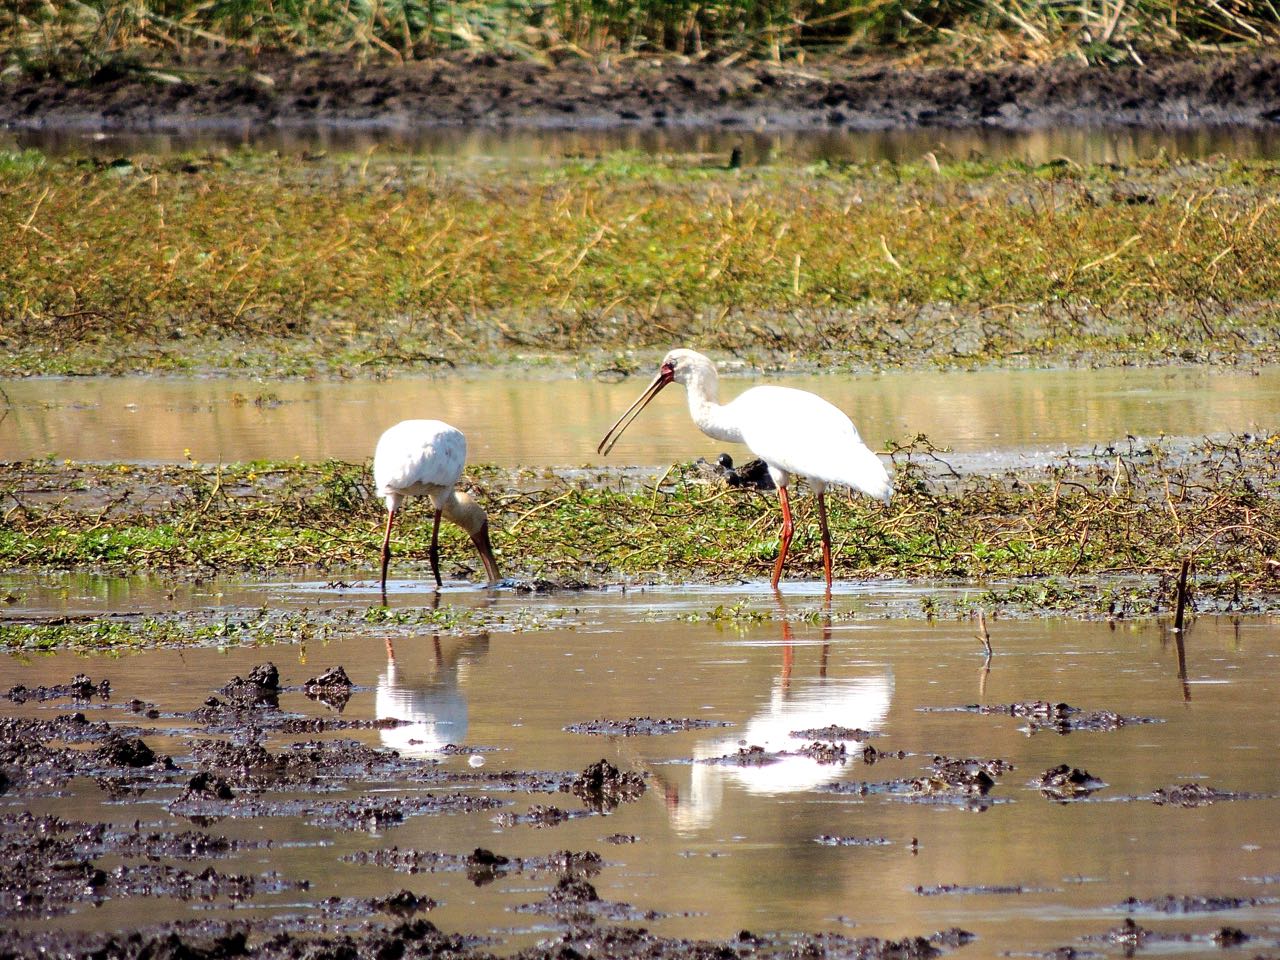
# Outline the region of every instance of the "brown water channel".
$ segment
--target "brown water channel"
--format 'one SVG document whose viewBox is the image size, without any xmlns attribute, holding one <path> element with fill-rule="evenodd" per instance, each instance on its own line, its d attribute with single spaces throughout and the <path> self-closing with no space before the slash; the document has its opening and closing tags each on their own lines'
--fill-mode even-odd
<svg viewBox="0 0 1280 960">
<path fill-rule="evenodd" d="M 586 380 L 487 377 L 374 381 L 259 381 L 224 379 L 113 378 L 29 379 L 6 382 L 7 414 L 0 423 L 0 459 L 52 457 L 100 461 L 182 462 L 187 456 L 200 462 L 329 457 L 358 462 L 370 456 L 379 431 L 400 419 L 443 418 L 467 433 L 470 459 L 509 467 L 573 466 L 605 463 L 594 452 L 600 436 L 648 382 L 636 377 L 617 384 Z M 975 459 L 997 451 L 1057 451 L 1103 445 L 1131 436 L 1195 436 L 1274 429 L 1280 421 L 1280 368 L 1243 372 L 1157 368 L 897 373 L 863 376 L 794 377 L 780 381 L 822 394 L 848 412 L 873 447 L 924 433 L 938 446 Z M 715 454 L 725 448 L 695 430 L 680 391 L 669 391 L 652 404 L 610 455 L 609 464 L 663 465 Z M 725 376 L 722 398 L 730 397 L 763 378 Z"/>
<path fill-rule="evenodd" d="M 940 159 L 981 157 L 1041 163 L 1065 156 L 1079 163 L 1129 163 L 1162 155 L 1193 159 L 1221 154 L 1244 159 L 1280 157 L 1280 131 L 1266 127 L 1063 127 L 1015 132 L 993 129 L 822 130 L 762 132 L 704 129 L 508 130 L 479 128 L 395 129 L 307 126 L 281 129 L 195 129 L 169 132 L 52 130 L 0 132 L 0 149 L 34 148 L 54 154 L 114 156 L 142 153 L 166 154 L 247 147 L 288 152 L 312 151 L 405 153 L 461 159 L 496 159 L 537 163 L 603 155 L 620 151 L 710 159 L 722 164 L 736 146 L 746 165 L 766 164 L 784 158 L 792 162 L 915 161 L 930 152 Z"/>
<path fill-rule="evenodd" d="M 1066 946 L 1118 956 L 1120 947 L 1086 939 L 1117 927 L 1129 916 L 1160 935 L 1190 935 L 1191 941 L 1153 944 L 1155 954 L 1220 956 L 1211 934 L 1228 925 L 1254 936 L 1250 954 L 1280 945 L 1280 808 L 1274 704 L 1280 691 L 1280 623 L 1202 618 L 1187 633 L 1183 681 L 1174 644 L 1161 626 L 1035 620 L 994 624 L 995 656 L 986 671 L 969 623 L 886 620 L 886 604 L 914 593 L 903 586 L 849 587 L 835 598 L 828 627 L 820 598 L 794 583 L 780 602 L 759 589 L 671 589 L 562 595 L 545 599 L 458 589 L 447 590 L 442 605 L 563 619 L 563 627 L 460 637 L 405 627 L 371 627 L 340 641 L 250 649 L 187 649 L 104 656 L 65 653 L 0 660 L 0 686 L 64 683 L 76 672 L 111 681 L 111 700 L 96 709 L 65 700 L 4 706 L 6 715 L 51 717 L 70 710 L 143 727 L 146 743 L 179 764 L 174 784 L 121 802 L 87 778 L 60 789 L 0 793 L 0 815 L 31 811 L 174 831 L 193 827 L 167 810 L 192 771 L 190 712 L 230 679 L 272 659 L 289 685 L 340 663 L 357 686 L 341 718 L 399 717 L 413 726 L 320 734 L 441 761 L 445 770 L 468 776 L 505 771 L 579 771 L 600 758 L 649 775 L 646 793 L 607 816 L 592 815 L 541 828 L 495 819 L 545 803 L 579 811 L 575 797 L 500 790 L 485 782 L 448 788 L 508 801 L 500 811 L 408 817 L 403 824 L 367 830 L 309 826 L 305 817 L 233 817 L 200 827 L 211 834 L 273 841 L 216 863 L 217 870 L 311 881 L 309 890 L 257 895 L 239 905 L 145 897 L 78 907 L 67 917 L 15 920 L 21 927 L 125 928 L 183 917 L 321 915 L 324 897 L 384 897 L 403 888 L 440 901 L 429 918 L 447 931 L 494 933 L 505 951 L 550 935 L 552 921 L 513 908 L 542 898 L 557 876 L 514 874 L 477 887 L 462 872 L 404 873 L 343 858 L 391 847 L 462 854 L 481 846 L 512 858 L 591 849 L 607 862 L 592 882 L 602 898 L 662 914 L 634 921 L 663 934 L 731 938 L 741 930 L 828 930 L 893 938 L 958 925 L 981 938 L 960 956 L 1024 955 Z M 317 583 L 221 583 L 169 600 L 157 581 L 117 582 L 69 575 L 28 591 L 23 607 L 32 612 L 195 607 L 363 607 L 372 597 Z M 937 754 L 1012 763 L 985 798 L 918 800 L 872 786 L 866 795 L 835 790 L 920 776 Z M 945 709 L 1039 699 L 1152 720 L 1107 731 L 1028 732 L 1026 719 Z M 691 718 L 730 724 L 660 736 L 595 736 L 565 730 L 571 724 L 632 717 Z M 1107 786 L 1068 804 L 1049 799 L 1028 781 L 1062 762 L 1087 771 Z M 844 762 L 824 763 L 793 753 L 810 741 L 792 732 L 832 724 L 861 729 Z M 1255 796 L 1192 806 L 1154 803 L 1152 792 L 1187 783 Z M 1167 897 L 1241 898 L 1216 912 L 1169 913 L 1123 901 Z M 412 796 L 427 788 L 410 779 L 345 784 L 339 795 Z M 759 766 L 709 763 L 751 744 L 793 754 Z M 706 611 L 738 603 L 768 615 L 764 622 L 707 622 Z M 281 708 L 307 716 L 338 716 L 296 690 L 281 694 Z M 121 706 L 133 696 L 158 706 L 162 717 L 149 721 Z M 264 741 L 271 751 L 318 736 L 276 734 Z M 864 763 L 862 746 L 909 756 Z M 393 605 L 424 604 L 428 598 L 402 589 Z M 444 743 L 467 744 L 462 756 L 441 752 Z"/>
</svg>

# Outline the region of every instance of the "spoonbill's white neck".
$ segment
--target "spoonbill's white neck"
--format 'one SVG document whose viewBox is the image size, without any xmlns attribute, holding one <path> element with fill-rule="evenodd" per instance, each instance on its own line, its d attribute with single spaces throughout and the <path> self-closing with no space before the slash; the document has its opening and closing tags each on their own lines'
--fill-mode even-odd
<svg viewBox="0 0 1280 960">
<path fill-rule="evenodd" d="M 718 401 L 718 375 L 710 360 L 697 354 L 676 366 L 674 379 L 685 386 L 691 418 L 702 432 L 715 439 L 735 443 L 743 442 L 741 427 L 731 414 L 727 405 L 721 405 Z"/>
</svg>

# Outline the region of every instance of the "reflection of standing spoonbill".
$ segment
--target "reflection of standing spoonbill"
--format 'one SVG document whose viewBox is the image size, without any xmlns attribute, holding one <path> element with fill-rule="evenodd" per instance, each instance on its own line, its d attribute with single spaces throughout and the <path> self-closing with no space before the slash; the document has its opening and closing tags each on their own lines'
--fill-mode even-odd
<svg viewBox="0 0 1280 960">
<path fill-rule="evenodd" d="M 857 751 L 869 733 L 879 732 L 887 722 L 894 693 L 894 675 L 886 668 L 868 670 L 868 664 L 859 661 L 858 676 L 830 677 L 828 671 L 832 627 L 830 599 L 822 610 L 821 644 L 815 677 L 794 677 L 795 658 L 793 629 L 778 594 L 782 657 L 780 673 L 771 684 L 768 701 L 753 712 L 738 735 L 703 740 L 694 745 L 687 790 L 682 792 L 676 781 L 658 767 L 649 771 L 660 787 L 668 816 L 678 833 L 686 834 L 709 827 L 720 811 L 727 785 L 749 794 L 773 796 L 816 790 L 851 773 L 843 764 L 835 765 L 807 747 L 823 745 Z M 760 747 L 762 762 L 740 762 L 743 751 Z"/>
<path fill-rule="evenodd" d="M 462 746 L 466 741 L 469 717 L 469 706 L 464 684 L 472 666 L 486 655 L 489 645 L 489 634 L 449 639 L 442 645 L 439 635 L 434 635 L 426 661 L 421 643 L 413 643 L 413 666 L 406 670 L 397 659 L 391 638 L 386 639 L 387 664 L 385 671 L 378 677 L 375 698 L 375 715 L 380 721 L 397 720 L 401 722 L 379 724 L 378 732 L 382 745 L 408 757 L 424 757 L 440 753 L 448 746 Z"/>
<path fill-rule="evenodd" d="M 636 402 L 609 429 L 597 450 L 605 455 L 648 402 L 669 383 L 678 382 L 685 385 L 691 417 L 702 432 L 718 440 L 745 443 L 754 454 L 764 460 L 779 491 L 783 520 L 778 554 L 770 585 L 777 588 L 794 530 L 787 486 L 792 475 L 804 476 L 816 493 L 823 548 L 824 571 L 828 592 L 832 583 L 831 544 L 824 495 L 827 484 L 846 484 L 887 503 L 893 489 L 887 470 L 874 453 L 864 444 L 850 419 L 833 404 L 809 392 L 778 386 L 760 386 L 749 389 L 727 404 L 718 404 L 718 379 L 713 363 L 702 354 L 681 348 L 667 353 L 654 380 Z"/>
<path fill-rule="evenodd" d="M 480 555 L 491 586 L 500 578 L 490 542 L 487 514 L 468 494 L 454 489 L 461 476 L 466 456 L 466 439 L 459 430 L 443 422 L 434 420 L 405 420 L 387 429 L 380 437 L 375 450 L 373 468 L 376 492 L 385 499 L 388 512 L 381 558 L 381 587 L 385 599 L 392 521 L 405 496 L 424 495 L 430 497 L 434 508 L 434 520 L 429 557 L 437 588 L 442 586 L 439 570 L 438 534 L 442 516 L 459 526 L 469 535 Z"/>
</svg>

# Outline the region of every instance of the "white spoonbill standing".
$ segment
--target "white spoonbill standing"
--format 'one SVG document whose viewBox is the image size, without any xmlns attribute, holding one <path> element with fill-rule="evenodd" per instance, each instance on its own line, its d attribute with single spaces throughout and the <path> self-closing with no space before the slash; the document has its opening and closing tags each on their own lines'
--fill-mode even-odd
<svg viewBox="0 0 1280 960">
<path fill-rule="evenodd" d="M 387 429 L 379 438 L 374 455 L 373 470 L 376 493 L 385 499 L 387 510 L 386 530 L 381 553 L 381 588 L 385 598 L 392 522 L 406 496 L 429 496 L 435 509 L 429 557 L 437 588 L 442 586 L 439 570 L 438 536 L 441 518 L 447 518 L 470 536 L 482 560 L 491 586 L 501 579 L 490 542 L 487 514 L 468 494 L 454 489 L 462 473 L 466 458 L 466 439 L 459 430 L 440 420 L 405 420 Z"/>
<path fill-rule="evenodd" d="M 654 381 L 607 432 L 597 450 L 606 455 L 629 424 L 665 386 L 675 381 L 685 386 L 692 421 L 707 435 L 718 440 L 743 443 L 766 464 L 779 492 L 783 517 L 779 550 L 770 585 L 777 588 L 794 531 L 787 486 L 793 475 L 804 477 L 816 493 L 823 548 L 824 571 L 828 592 L 832 584 L 831 542 L 824 496 L 828 484 L 846 484 L 887 503 L 893 491 L 889 474 L 880 460 L 863 442 L 851 420 L 833 404 L 807 391 L 771 385 L 753 387 L 723 406 L 718 401 L 718 377 L 713 364 L 706 356 L 688 349 L 674 349 L 667 354 Z"/>
</svg>

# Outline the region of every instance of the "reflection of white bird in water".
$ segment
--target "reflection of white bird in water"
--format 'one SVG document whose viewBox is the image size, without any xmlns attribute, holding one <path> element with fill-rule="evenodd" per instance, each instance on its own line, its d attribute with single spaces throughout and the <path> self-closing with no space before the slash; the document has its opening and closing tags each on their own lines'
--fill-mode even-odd
<svg viewBox="0 0 1280 960">
<path fill-rule="evenodd" d="M 714 739 L 695 745 L 688 790 L 668 811 L 674 827 L 683 831 L 708 827 L 722 804 L 725 784 L 735 785 L 750 794 L 771 795 L 809 791 L 834 781 L 849 770 L 848 765 L 824 764 L 806 755 L 787 756 L 760 765 L 708 762 L 734 753 L 746 746 L 761 746 L 769 753 L 799 751 L 814 740 L 792 736 L 793 732 L 822 728 L 833 724 L 875 732 L 887 719 L 894 687 L 892 674 L 885 672 L 876 675 L 827 681 L 811 679 L 796 683 L 788 692 L 775 680 L 768 705 L 748 721 L 740 737 Z M 847 746 L 852 750 L 862 749 L 850 741 Z"/>
<path fill-rule="evenodd" d="M 819 737 L 797 735 L 833 726 L 875 732 L 887 721 L 894 690 L 893 675 L 886 670 L 865 677 L 829 678 L 826 674 L 830 619 L 824 624 L 818 676 L 801 680 L 793 677 L 793 641 L 790 623 L 782 621 L 782 671 L 772 684 L 768 704 L 751 716 L 738 736 L 710 738 L 694 747 L 688 792 L 682 794 L 670 784 L 665 785 L 669 819 L 678 831 L 686 832 L 710 826 L 721 807 L 725 784 L 734 784 L 750 794 L 773 795 L 811 790 L 836 780 L 849 771 L 849 765 L 823 763 L 799 752 Z M 740 749 L 759 746 L 768 754 L 793 753 L 760 764 L 716 763 L 718 758 L 735 756 Z"/>
<path fill-rule="evenodd" d="M 678 382 L 685 385 L 691 417 L 702 432 L 718 440 L 745 443 L 753 453 L 764 460 L 779 491 L 783 518 L 778 555 L 770 583 L 776 590 L 794 531 L 787 485 L 793 475 L 805 477 L 816 494 L 823 547 L 824 576 L 829 591 L 832 583 L 831 543 L 824 496 L 827 484 L 846 484 L 887 503 L 892 491 L 889 474 L 877 456 L 864 444 L 850 419 L 838 408 L 813 393 L 779 386 L 760 386 L 749 389 L 727 404 L 718 404 L 718 376 L 710 359 L 692 350 L 676 349 L 667 354 L 650 386 L 607 432 L 597 450 L 605 455 L 639 413 L 668 383 Z"/>
<path fill-rule="evenodd" d="M 488 634 L 483 634 L 452 645 L 445 653 L 438 636 L 433 638 L 434 659 L 430 673 L 403 670 L 389 639 L 386 645 L 388 658 L 386 670 L 378 677 L 375 700 L 375 715 L 379 720 L 392 719 L 404 721 L 402 725 L 378 729 L 382 744 L 399 752 L 402 756 L 419 757 L 437 753 L 447 745 L 461 746 L 465 743 L 468 727 L 468 701 L 460 686 L 470 662 L 487 652 Z M 415 657 L 421 645 L 415 644 Z"/>
<path fill-rule="evenodd" d="M 486 513 L 467 493 L 454 490 L 466 461 L 466 439 L 459 430 L 438 420 L 405 420 L 387 429 L 380 437 L 375 450 L 373 468 L 376 493 L 385 499 L 388 513 L 381 557 L 381 587 L 385 598 L 392 522 L 405 496 L 429 496 L 435 509 L 429 557 L 437 588 L 442 586 L 439 570 L 438 534 L 442 516 L 459 526 L 470 536 L 482 560 L 491 586 L 499 580 L 499 571 L 492 550 Z"/>
</svg>

